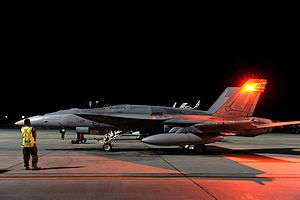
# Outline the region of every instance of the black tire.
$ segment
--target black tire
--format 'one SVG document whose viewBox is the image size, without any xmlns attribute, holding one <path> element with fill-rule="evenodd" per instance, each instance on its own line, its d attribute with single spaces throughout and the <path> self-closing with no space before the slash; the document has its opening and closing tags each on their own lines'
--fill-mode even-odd
<svg viewBox="0 0 300 200">
<path fill-rule="evenodd" d="M 295 131 L 296 134 L 300 134 L 300 128 Z"/>
<path fill-rule="evenodd" d="M 81 140 L 81 144 L 82 142 L 83 144 L 87 142 L 87 140 L 88 139 L 84 138 Z"/>
<path fill-rule="evenodd" d="M 144 137 L 140 135 L 135 138 L 138 140 L 142 140 L 143 138 Z"/>
<path fill-rule="evenodd" d="M 194 146 L 194 150 L 200 153 L 206 153 L 207 151 L 207 149 L 205 145 L 203 144 L 199 144 L 201 145 L 196 145 Z"/>
<path fill-rule="evenodd" d="M 111 151 L 112 149 L 112 145 L 108 143 L 107 143 L 103 145 L 103 150 L 107 152 Z"/>
</svg>

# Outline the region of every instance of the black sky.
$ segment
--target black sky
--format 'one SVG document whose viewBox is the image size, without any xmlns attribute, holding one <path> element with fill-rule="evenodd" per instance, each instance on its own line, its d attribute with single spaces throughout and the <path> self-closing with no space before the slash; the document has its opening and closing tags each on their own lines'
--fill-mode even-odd
<svg viewBox="0 0 300 200">
<path fill-rule="evenodd" d="M 104 99 L 107 104 L 127 103 L 138 104 L 171 105 L 176 101 L 180 102 L 184 101 L 195 103 L 200 97 L 201 101 L 201 108 L 206 109 L 227 86 L 239 86 L 248 78 L 267 78 L 269 82 L 267 89 L 263 95 L 256 111 L 257 115 L 278 119 L 300 119 L 299 96 L 299 55 L 297 34 L 286 29 L 285 34 L 271 30 L 266 31 L 253 26 L 242 28 L 229 26 L 213 27 L 204 27 L 199 25 L 175 26 L 164 25 L 124 26 L 117 25 L 104 28 L 100 24 L 92 26 L 90 24 L 86 26 L 63 26 L 47 25 L 33 31 L 29 29 L 7 32 L 2 46 L 1 99 L 0 112 L 18 116 L 22 113 L 28 115 L 49 112 L 72 107 L 87 107 L 89 99 L 97 100 Z"/>
</svg>

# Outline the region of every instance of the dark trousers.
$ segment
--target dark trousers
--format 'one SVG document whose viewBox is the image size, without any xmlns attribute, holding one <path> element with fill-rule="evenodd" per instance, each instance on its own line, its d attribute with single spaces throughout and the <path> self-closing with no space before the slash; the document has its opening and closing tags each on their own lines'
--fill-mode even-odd
<svg viewBox="0 0 300 200">
<path fill-rule="evenodd" d="M 24 165 L 25 167 L 29 167 L 30 154 L 32 157 L 32 167 L 37 167 L 38 159 L 38 154 L 37 156 L 38 151 L 36 146 L 32 147 L 23 147 L 23 153 Z"/>
</svg>

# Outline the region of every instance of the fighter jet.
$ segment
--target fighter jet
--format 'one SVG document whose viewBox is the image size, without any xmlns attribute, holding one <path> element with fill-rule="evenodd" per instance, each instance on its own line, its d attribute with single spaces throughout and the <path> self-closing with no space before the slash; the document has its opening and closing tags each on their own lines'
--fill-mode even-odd
<svg viewBox="0 0 300 200">
<path fill-rule="evenodd" d="M 176 116 L 185 115 L 191 115 L 212 114 L 230 98 L 233 95 L 238 91 L 239 87 L 227 87 L 215 102 L 207 111 L 197 110 L 199 102 L 193 109 L 187 109 L 184 107 L 175 108 L 177 107 L 152 106 L 146 105 L 117 105 L 100 108 L 84 109 L 72 108 L 74 109 L 63 110 L 43 115 L 35 116 L 29 118 L 33 126 L 43 128 L 53 128 L 63 130 L 67 128 L 75 128 L 77 133 L 77 140 L 72 141 L 72 143 L 85 143 L 86 141 L 83 134 L 105 135 L 103 144 L 109 143 L 109 145 L 104 145 L 106 150 L 111 148 L 110 141 L 112 141 L 121 135 L 125 133 L 138 131 L 141 135 L 139 138 L 163 132 L 167 132 L 174 126 L 171 124 L 169 125 L 164 123 L 165 121 L 176 118 Z M 180 125 L 184 127 L 195 123 L 186 121 Z M 20 126 L 24 124 L 23 119 L 15 123 L 15 124 Z"/>
<path fill-rule="evenodd" d="M 226 89 L 212 106 L 206 111 L 191 109 L 158 106 L 142 105 L 118 105 L 100 108 L 88 109 L 73 109 L 60 111 L 40 116 L 30 118 L 34 126 L 47 127 L 53 126 L 60 127 L 75 127 L 78 134 L 90 134 L 92 130 L 96 130 L 105 135 L 103 142 L 103 149 L 109 152 L 112 148 L 111 142 L 117 137 L 124 133 L 132 131 L 138 131 L 145 136 L 141 141 L 149 144 L 160 145 L 176 145 L 180 146 L 193 145 L 194 149 L 200 152 L 204 152 L 206 148 L 205 144 L 222 141 L 224 136 L 255 136 L 272 131 L 272 127 L 300 124 L 300 121 L 280 122 L 273 122 L 268 119 L 252 117 L 255 108 L 261 94 L 265 89 L 267 81 L 263 79 L 250 79 L 240 87 L 230 87 Z M 15 123 L 22 126 L 23 120 Z"/>
</svg>

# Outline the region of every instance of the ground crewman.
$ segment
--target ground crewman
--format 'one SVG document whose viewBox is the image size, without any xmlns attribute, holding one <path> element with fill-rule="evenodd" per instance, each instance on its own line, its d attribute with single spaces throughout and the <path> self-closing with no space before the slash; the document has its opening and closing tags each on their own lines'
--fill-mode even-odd
<svg viewBox="0 0 300 200">
<path fill-rule="evenodd" d="M 32 157 L 32 170 L 37 170 L 41 169 L 37 166 L 38 160 L 38 151 L 36 143 L 36 129 L 32 127 L 31 123 L 29 119 L 25 119 L 24 121 L 24 125 L 21 129 L 22 145 L 23 152 L 24 166 L 26 170 L 30 170 L 29 166 L 30 154 Z"/>
</svg>

